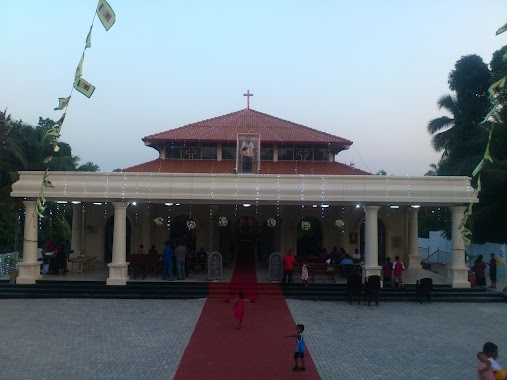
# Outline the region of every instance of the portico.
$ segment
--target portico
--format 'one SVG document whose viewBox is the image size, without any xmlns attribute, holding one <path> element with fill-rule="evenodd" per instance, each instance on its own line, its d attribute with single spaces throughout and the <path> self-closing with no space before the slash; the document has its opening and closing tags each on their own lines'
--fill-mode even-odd
<svg viewBox="0 0 507 380">
<path fill-rule="evenodd" d="M 454 287 L 469 287 L 465 262 L 463 239 L 458 228 L 465 209 L 465 204 L 477 202 L 467 177 L 391 177 L 367 175 L 308 175 L 169 173 L 75 173 L 51 172 L 51 181 L 55 187 L 46 189 L 45 196 L 48 201 L 62 201 L 73 202 L 72 248 L 105 260 L 105 231 L 108 218 L 114 217 L 112 252 L 107 285 L 124 285 L 128 282 L 127 267 L 127 223 L 133 226 L 129 244 L 132 250 L 142 242 L 146 247 L 154 241 L 158 244 L 169 238 L 171 221 L 180 216 L 196 221 L 195 244 L 210 251 L 220 251 L 234 229 L 218 226 L 216 219 L 223 215 L 233 224 L 242 215 L 254 218 L 272 236 L 271 251 L 282 251 L 297 247 L 300 220 L 312 218 L 321 225 L 323 247 L 339 246 L 349 251 L 359 247 L 359 238 L 354 242 L 351 236 L 359 236 L 364 220 L 365 270 L 367 275 L 380 274 L 377 224 L 380 219 L 386 226 L 386 249 L 389 255 L 399 254 L 412 269 L 421 266 L 417 248 L 417 211 L 420 206 L 451 207 L 453 222 L 453 261 L 448 273 Z M 37 215 L 34 211 L 43 172 L 20 172 L 19 180 L 13 185 L 12 196 L 24 199 L 26 214 L 23 254 L 24 258 L 18 280 L 20 284 L 34 283 L 40 276 L 36 259 L 37 239 Z M 278 224 L 273 228 L 265 225 L 268 218 L 275 218 Z M 340 230 L 333 224 L 338 217 L 346 223 Z M 156 218 L 163 218 L 162 226 L 155 223 Z"/>
</svg>

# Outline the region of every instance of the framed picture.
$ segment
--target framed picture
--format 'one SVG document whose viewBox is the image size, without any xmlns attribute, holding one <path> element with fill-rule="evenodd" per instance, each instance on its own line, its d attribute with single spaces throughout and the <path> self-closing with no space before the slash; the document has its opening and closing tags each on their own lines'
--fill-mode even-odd
<svg viewBox="0 0 507 380">
<path fill-rule="evenodd" d="M 260 143 L 261 145 L 260 134 L 249 132 L 247 133 L 238 133 L 237 136 L 236 159 L 236 167 L 237 173 L 256 173 L 260 172 Z"/>
<path fill-rule="evenodd" d="M 357 233 L 349 233 L 349 243 L 352 244 L 357 244 Z"/>
</svg>

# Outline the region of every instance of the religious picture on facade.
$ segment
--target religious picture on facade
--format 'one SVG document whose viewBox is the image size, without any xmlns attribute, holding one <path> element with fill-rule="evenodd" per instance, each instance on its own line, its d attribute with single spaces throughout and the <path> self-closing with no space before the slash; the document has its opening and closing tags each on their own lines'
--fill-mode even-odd
<svg viewBox="0 0 507 380">
<path fill-rule="evenodd" d="M 236 161 L 237 173 L 256 173 L 260 171 L 260 157 L 259 153 L 260 149 L 260 135 L 256 133 L 238 133 L 237 138 Z"/>
</svg>

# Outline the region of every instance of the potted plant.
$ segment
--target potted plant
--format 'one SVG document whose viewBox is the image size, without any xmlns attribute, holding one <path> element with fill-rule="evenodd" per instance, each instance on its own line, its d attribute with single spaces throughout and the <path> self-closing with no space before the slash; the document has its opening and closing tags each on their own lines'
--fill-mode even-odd
<svg viewBox="0 0 507 380">
<path fill-rule="evenodd" d="M 10 281 L 11 283 L 15 283 L 18 275 L 18 267 L 17 265 L 19 261 L 19 259 L 11 257 L 8 257 L 4 259 L 4 263 L 8 266 L 8 272 L 10 277 Z"/>
</svg>

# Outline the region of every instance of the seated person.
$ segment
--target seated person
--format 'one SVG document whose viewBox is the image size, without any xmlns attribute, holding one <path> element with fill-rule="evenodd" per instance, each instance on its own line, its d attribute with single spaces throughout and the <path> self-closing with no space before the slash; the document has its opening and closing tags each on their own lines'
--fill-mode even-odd
<svg viewBox="0 0 507 380">
<path fill-rule="evenodd" d="M 158 251 L 156 250 L 156 246 L 154 245 L 153 244 L 150 250 L 149 248 L 148 254 L 152 256 L 158 256 Z"/>
<path fill-rule="evenodd" d="M 327 255 L 327 251 L 324 247 L 324 249 L 322 249 L 320 255 L 319 254 L 319 259 L 324 262 L 328 260 L 329 258 L 328 253 Z"/>
<path fill-rule="evenodd" d="M 353 265 L 354 263 L 353 261 L 347 253 L 344 258 L 341 261 L 339 265 L 342 267 L 346 265 Z"/>
<path fill-rule="evenodd" d="M 352 260 L 355 262 L 360 262 L 361 260 L 361 256 L 358 249 L 357 250 L 357 247 L 352 255 Z"/>
<path fill-rule="evenodd" d="M 341 255 L 337 248 L 338 247 L 333 247 L 333 249 L 331 253 L 329 254 L 329 258 L 335 263 L 339 263 L 341 260 Z"/>
</svg>

